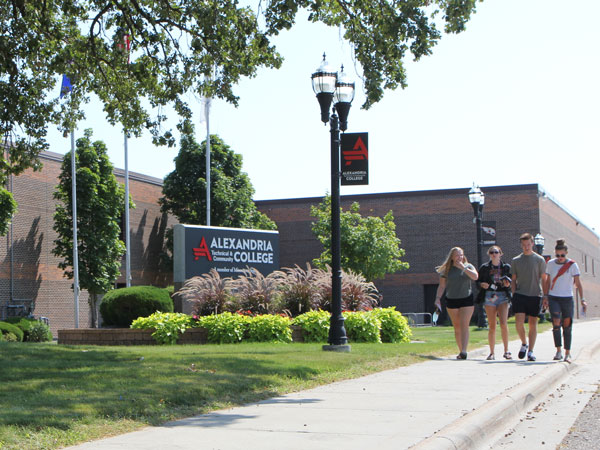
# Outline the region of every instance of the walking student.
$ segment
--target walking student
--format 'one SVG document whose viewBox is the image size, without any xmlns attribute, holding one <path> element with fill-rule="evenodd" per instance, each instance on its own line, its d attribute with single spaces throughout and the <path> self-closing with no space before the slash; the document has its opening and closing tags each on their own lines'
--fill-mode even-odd
<svg viewBox="0 0 600 450">
<path fill-rule="evenodd" d="M 511 287 L 513 298 L 512 304 L 515 315 L 515 326 L 522 344 L 518 354 L 519 359 L 523 359 L 527 354 L 527 361 L 533 361 L 537 360 L 533 352 L 537 336 L 537 324 L 540 312 L 543 292 L 542 286 L 546 278 L 546 263 L 543 257 L 533 251 L 534 240 L 530 233 L 523 233 L 520 238 L 522 253 L 512 260 L 511 269 L 512 280 Z M 528 334 L 526 335 L 524 322 L 528 315 Z"/>
<path fill-rule="evenodd" d="M 511 294 L 510 290 L 511 280 L 510 276 L 511 266 L 505 263 L 501 260 L 503 254 L 500 246 L 494 245 L 488 249 L 488 254 L 490 258 L 489 262 L 482 265 L 479 269 L 479 275 L 478 279 L 480 290 L 478 300 L 484 303 L 485 310 L 489 321 L 488 340 L 490 353 L 486 360 L 495 360 L 494 354 L 496 339 L 496 316 L 499 320 L 504 351 L 503 357 L 508 360 L 512 359 L 511 353 L 508 349 L 508 324 L 507 324 L 509 305 Z"/>
<path fill-rule="evenodd" d="M 555 252 L 555 258 L 549 261 L 546 268 L 547 277 L 544 283 L 544 296 L 543 303 L 544 307 L 549 307 L 552 318 L 554 342 L 557 350 L 553 360 L 562 360 L 561 325 L 565 352 L 564 361 L 571 362 L 572 324 L 574 311 L 573 290 L 573 285 L 575 285 L 581 299 L 583 310 L 587 310 L 587 304 L 583 296 L 583 290 L 580 278 L 580 272 L 577 263 L 567 257 L 568 249 L 563 238 L 556 241 Z"/>
<path fill-rule="evenodd" d="M 446 304 L 447 310 L 454 328 L 455 339 L 459 349 L 459 353 L 456 358 L 462 360 L 467 359 L 467 349 L 469 338 L 469 325 L 474 309 L 474 303 L 472 291 L 471 282 L 477 280 L 478 273 L 474 266 L 469 264 L 462 248 L 458 247 L 454 247 L 449 252 L 444 263 L 436 268 L 436 270 L 440 276 L 439 284 L 436 295 L 435 304 L 441 312 L 441 296 L 446 289 Z"/>
</svg>

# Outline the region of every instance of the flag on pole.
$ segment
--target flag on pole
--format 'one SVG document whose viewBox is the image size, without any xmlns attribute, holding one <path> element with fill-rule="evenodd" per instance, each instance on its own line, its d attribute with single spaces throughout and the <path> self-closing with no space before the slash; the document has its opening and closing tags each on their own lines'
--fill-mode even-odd
<svg viewBox="0 0 600 450">
<path fill-rule="evenodd" d="M 73 89 L 70 78 L 65 75 L 62 76 L 62 81 L 60 94 L 60 98 L 62 98 L 70 93 Z"/>
<path fill-rule="evenodd" d="M 127 62 L 129 65 L 130 61 L 130 49 L 131 47 L 130 36 L 127 34 L 123 36 L 123 43 L 121 44 L 117 44 L 118 48 L 124 51 L 126 51 L 127 57 Z"/>
</svg>

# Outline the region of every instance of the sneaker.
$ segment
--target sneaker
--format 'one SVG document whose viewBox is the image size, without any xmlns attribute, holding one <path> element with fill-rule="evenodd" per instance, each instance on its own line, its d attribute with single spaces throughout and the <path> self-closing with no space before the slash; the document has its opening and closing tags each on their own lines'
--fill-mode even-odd
<svg viewBox="0 0 600 450">
<path fill-rule="evenodd" d="M 508 351 L 503 354 L 503 357 L 508 360 L 512 360 L 512 356 L 511 352 Z"/>
<path fill-rule="evenodd" d="M 564 357 L 564 362 L 571 363 L 571 356 L 570 354 L 566 354 Z"/>
<path fill-rule="evenodd" d="M 519 359 L 523 359 L 526 355 L 528 347 L 528 345 L 523 343 L 519 351 L 518 356 Z"/>
<path fill-rule="evenodd" d="M 491 360 L 495 360 L 495 358 L 494 354 L 489 354 L 489 356 L 485 359 L 489 361 Z"/>
<path fill-rule="evenodd" d="M 563 356 L 561 352 L 559 351 L 557 351 L 553 359 L 553 360 L 558 361 L 562 360 L 563 358 Z"/>
<path fill-rule="evenodd" d="M 528 352 L 527 356 L 527 360 L 530 361 L 536 361 L 536 358 L 531 351 L 529 352 Z"/>
</svg>

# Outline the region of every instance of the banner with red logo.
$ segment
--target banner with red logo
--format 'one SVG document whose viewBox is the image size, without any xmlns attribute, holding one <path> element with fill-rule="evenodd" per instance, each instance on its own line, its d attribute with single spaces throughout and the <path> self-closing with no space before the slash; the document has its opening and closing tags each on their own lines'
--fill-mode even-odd
<svg viewBox="0 0 600 450">
<path fill-rule="evenodd" d="M 212 227 L 176 224 L 174 228 L 174 282 L 183 282 L 187 279 L 207 273 L 214 268 L 223 276 L 233 277 L 240 274 L 248 267 L 255 268 L 265 276 L 274 271 L 279 269 L 279 233 L 275 231 L 253 230 L 218 227 Z"/>
<path fill-rule="evenodd" d="M 341 135 L 341 185 L 368 185 L 368 133 L 345 133 Z"/>
</svg>

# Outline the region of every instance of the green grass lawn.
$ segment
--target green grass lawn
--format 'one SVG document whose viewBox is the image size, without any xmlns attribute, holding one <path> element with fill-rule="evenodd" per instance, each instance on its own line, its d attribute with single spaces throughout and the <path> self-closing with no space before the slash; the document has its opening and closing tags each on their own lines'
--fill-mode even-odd
<svg viewBox="0 0 600 450">
<path fill-rule="evenodd" d="M 0 449 L 51 449 L 134 430 L 141 427 L 255 401 L 344 379 L 420 362 L 434 356 L 454 354 L 456 349 L 452 327 L 413 328 L 413 340 L 420 343 L 402 344 L 353 344 L 351 353 L 323 352 L 320 344 L 262 344 L 258 343 L 191 346 L 86 347 L 27 343 L 0 343 Z M 487 345 L 487 331 L 472 328 L 471 348 Z M 517 336 L 512 324 L 510 325 L 511 340 Z M 540 332 L 548 328 L 550 324 L 540 324 Z"/>
</svg>

